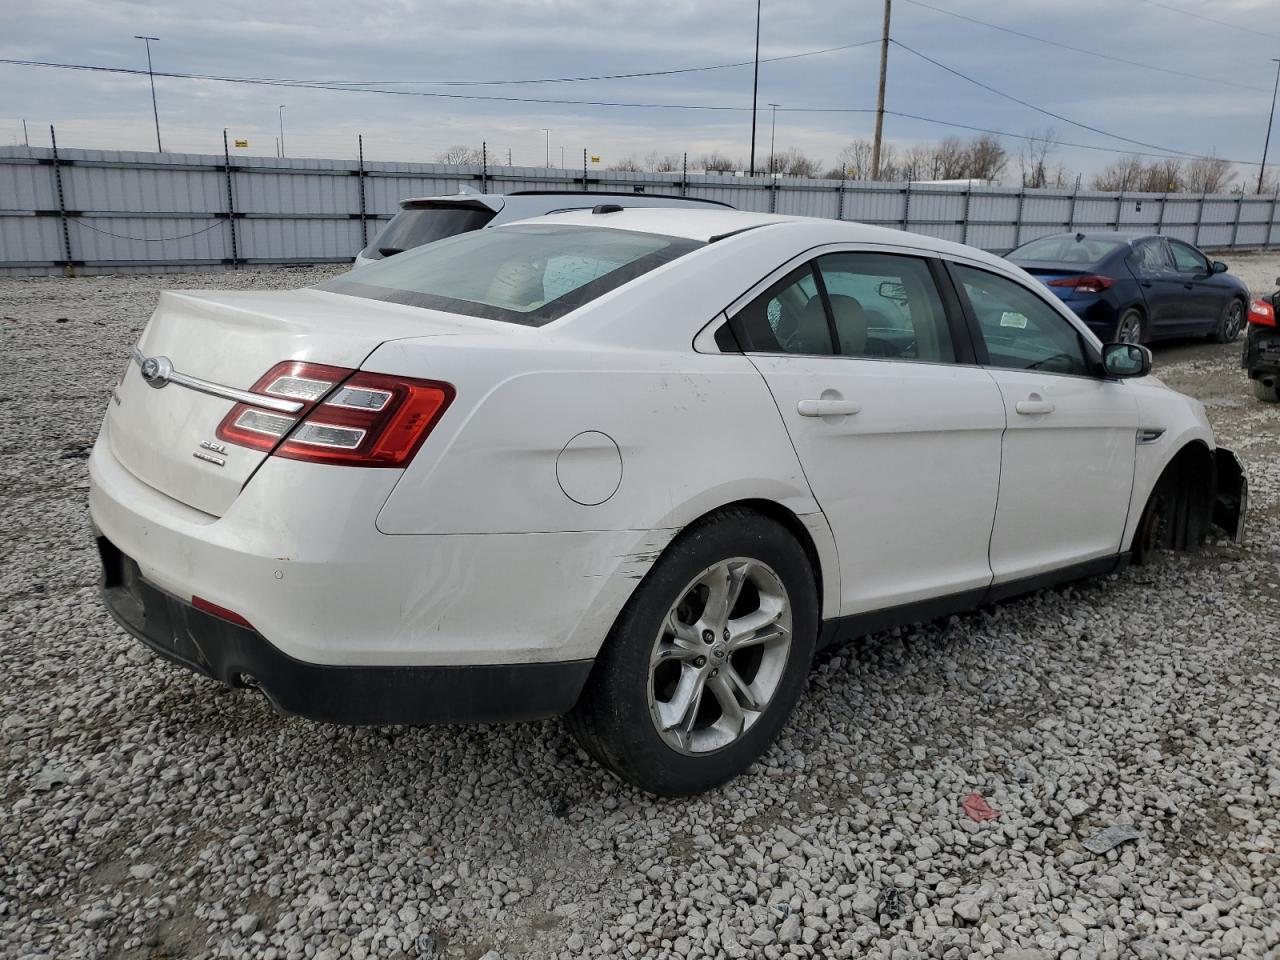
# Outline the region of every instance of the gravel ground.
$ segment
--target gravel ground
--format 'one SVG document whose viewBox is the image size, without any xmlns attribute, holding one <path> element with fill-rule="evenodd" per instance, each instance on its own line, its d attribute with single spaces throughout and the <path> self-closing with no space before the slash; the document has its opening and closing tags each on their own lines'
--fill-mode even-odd
<svg viewBox="0 0 1280 960">
<path fill-rule="evenodd" d="M 344 729 L 277 717 L 256 694 L 226 690 L 157 660 L 113 625 L 96 599 L 97 566 L 87 523 L 85 459 L 112 383 L 161 286 L 298 286 L 332 270 L 0 282 L 0 538 L 0 956 L 9 957 L 552 957 L 1001 957 L 1011 960 L 1280 956 L 1280 609 L 1274 603 L 1280 581 L 1280 409 L 1252 399 L 1232 348 L 1190 342 L 1157 349 L 1158 374 L 1204 400 L 1220 437 L 1246 457 L 1253 491 L 1249 538 L 949 620 L 876 637 L 823 658 L 786 734 L 746 776 L 703 799 L 655 803 L 588 765 L 559 723 L 484 728 Z M 1234 258 L 1233 267 L 1263 291 L 1280 269 L 1278 257 Z M 1084 841 L 1117 824 L 1134 828 L 1136 838 L 1106 853 L 1091 853 Z M 978 824 L 960 806 L 979 792 L 1000 815 Z"/>
</svg>

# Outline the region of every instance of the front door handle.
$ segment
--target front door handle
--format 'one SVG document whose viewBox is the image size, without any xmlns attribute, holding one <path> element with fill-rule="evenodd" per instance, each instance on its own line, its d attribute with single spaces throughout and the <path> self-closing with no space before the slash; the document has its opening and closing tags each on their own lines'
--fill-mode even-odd
<svg viewBox="0 0 1280 960">
<path fill-rule="evenodd" d="M 1015 407 L 1017 413 L 1023 415 L 1041 415 L 1053 413 L 1056 407 L 1052 402 L 1044 400 L 1039 394 L 1032 393 L 1028 399 L 1016 402 Z"/>
<path fill-rule="evenodd" d="M 833 416 L 847 416 L 859 413 L 863 406 L 856 401 L 829 399 L 807 399 L 798 401 L 797 410 L 800 416 L 813 418 Z"/>
</svg>

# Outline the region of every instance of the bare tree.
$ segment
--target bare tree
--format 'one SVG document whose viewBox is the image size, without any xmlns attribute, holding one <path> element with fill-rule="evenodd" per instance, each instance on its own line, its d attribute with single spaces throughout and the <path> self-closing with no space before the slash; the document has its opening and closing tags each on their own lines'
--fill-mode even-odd
<svg viewBox="0 0 1280 960">
<path fill-rule="evenodd" d="M 1031 188 L 1043 188 L 1050 185 L 1052 177 L 1049 158 L 1057 146 L 1055 139 L 1056 133 L 1052 128 L 1046 128 L 1043 132 L 1032 130 L 1019 149 L 1017 157 L 1023 186 Z"/>
<path fill-rule="evenodd" d="M 1118 159 L 1102 171 L 1094 176 L 1091 187 L 1096 190 L 1115 192 L 1136 189 L 1135 184 L 1142 182 L 1146 173 L 1145 164 L 1140 157 L 1127 155 Z"/>
<path fill-rule="evenodd" d="M 844 170 L 847 177 L 854 179 L 870 179 L 872 145 L 871 141 L 864 138 L 860 138 L 852 141 L 843 148 L 837 156 L 837 162 Z"/>
<path fill-rule="evenodd" d="M 1198 193 L 1220 193 L 1226 190 L 1231 180 L 1232 174 L 1231 164 L 1225 159 L 1210 156 L 1196 159 L 1188 163 L 1183 176 L 1183 188 L 1188 191 Z"/>
<path fill-rule="evenodd" d="M 891 165 L 896 179 L 914 181 L 936 179 L 937 160 L 936 151 L 933 147 L 916 143 L 901 153 L 900 158 L 893 158 Z"/>
<path fill-rule="evenodd" d="M 948 137 L 939 143 L 935 149 L 935 168 L 937 172 L 934 178 L 943 180 L 960 179 L 968 176 L 969 161 L 968 152 L 962 141 L 957 137 Z"/>
<path fill-rule="evenodd" d="M 643 162 L 645 169 L 654 172 L 671 172 L 681 170 L 683 162 L 681 155 L 677 154 L 670 154 L 660 155 L 656 150 L 646 155 Z"/>
<path fill-rule="evenodd" d="M 482 150 L 459 144 L 455 144 L 436 155 L 436 162 L 451 165 L 472 164 L 482 162 Z"/>
<path fill-rule="evenodd" d="M 966 177 L 972 179 L 997 180 L 1007 164 L 1007 152 L 998 138 L 990 134 L 980 134 L 971 141 L 966 150 L 968 160 Z"/>
<path fill-rule="evenodd" d="M 817 177 L 821 169 L 821 161 L 810 157 L 797 147 L 790 147 L 773 155 L 773 165 L 774 171 L 782 175 L 798 177 Z"/>
<path fill-rule="evenodd" d="M 741 163 L 719 152 L 714 152 L 704 155 L 697 160 L 696 165 L 707 172 L 733 172 L 742 168 Z"/>
<path fill-rule="evenodd" d="M 642 165 L 634 156 L 615 161 L 609 164 L 606 169 L 611 171 L 626 172 L 642 172 Z"/>
</svg>

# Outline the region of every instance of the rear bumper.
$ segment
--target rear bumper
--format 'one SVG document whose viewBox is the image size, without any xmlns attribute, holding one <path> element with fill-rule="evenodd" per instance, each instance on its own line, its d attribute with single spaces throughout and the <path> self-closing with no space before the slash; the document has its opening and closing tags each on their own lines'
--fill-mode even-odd
<svg viewBox="0 0 1280 960">
<path fill-rule="evenodd" d="M 1280 329 L 1263 327 L 1251 324 L 1247 327 L 1247 335 L 1243 350 L 1242 365 L 1247 371 L 1250 379 L 1258 379 L 1280 375 Z"/>
<path fill-rule="evenodd" d="M 97 443 L 90 458 L 90 512 L 96 529 L 137 564 L 142 579 L 162 592 L 188 602 L 194 594 L 246 618 L 274 649 L 294 660 L 316 665 L 398 668 L 565 662 L 593 659 L 618 612 L 671 534 L 667 531 L 589 531 L 513 534 L 385 535 L 376 531 L 375 516 L 398 478 L 394 470 L 364 471 L 269 458 L 222 517 L 200 514 L 145 485 L 122 466 L 104 442 Z"/>
<path fill-rule="evenodd" d="M 574 705 L 590 671 L 592 660 L 456 666 L 317 665 L 290 657 L 253 630 L 209 614 L 145 581 L 136 564 L 105 537 L 97 538 L 102 561 L 102 597 L 110 613 L 123 628 L 163 658 L 232 687 L 258 686 L 279 711 L 325 722 L 359 725 L 513 721 L 539 719 L 564 714 Z"/>
</svg>

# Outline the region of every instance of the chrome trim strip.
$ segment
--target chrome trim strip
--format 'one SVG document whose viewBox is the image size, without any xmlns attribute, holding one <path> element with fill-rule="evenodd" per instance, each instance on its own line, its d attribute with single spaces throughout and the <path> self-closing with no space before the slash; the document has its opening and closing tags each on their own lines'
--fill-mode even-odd
<svg viewBox="0 0 1280 960">
<path fill-rule="evenodd" d="M 250 391 L 241 390 L 191 376 L 172 370 L 168 375 L 168 382 L 208 395 L 260 408 L 288 414 L 296 414 L 306 406 L 300 402 L 271 397 Z M 141 368 L 148 358 L 135 346 L 131 350 L 131 359 Z"/>
</svg>

